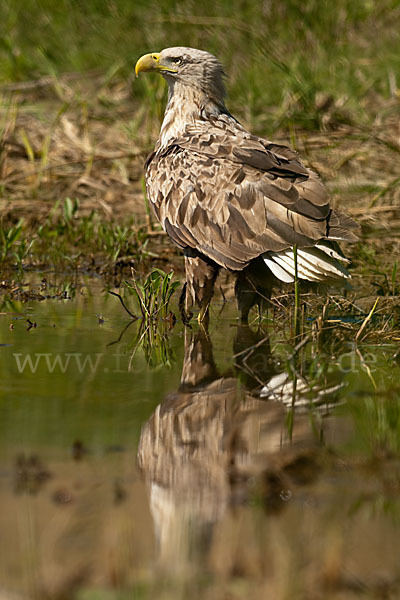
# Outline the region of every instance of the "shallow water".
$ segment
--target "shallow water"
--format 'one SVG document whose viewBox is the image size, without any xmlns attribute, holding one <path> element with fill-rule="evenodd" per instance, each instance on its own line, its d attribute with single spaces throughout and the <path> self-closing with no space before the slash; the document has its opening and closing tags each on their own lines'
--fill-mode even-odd
<svg viewBox="0 0 400 600">
<path fill-rule="evenodd" d="M 293 344 L 287 329 L 274 319 L 264 321 L 261 329 L 238 327 L 234 305 L 214 305 L 209 331 L 165 325 L 161 336 L 149 339 L 138 320 L 127 327 L 129 320 L 117 299 L 103 292 L 101 285 L 82 280 L 63 299 L 57 298 L 22 303 L 5 301 L 0 308 L 0 600 L 12 598 L 75 598 L 89 600 L 137 598 L 395 598 L 399 597 L 400 566 L 397 553 L 400 528 L 400 367 L 396 343 L 354 345 L 354 337 L 344 336 L 339 344 L 310 335 L 302 344 Z M 52 296 L 49 280 L 41 294 Z"/>
</svg>

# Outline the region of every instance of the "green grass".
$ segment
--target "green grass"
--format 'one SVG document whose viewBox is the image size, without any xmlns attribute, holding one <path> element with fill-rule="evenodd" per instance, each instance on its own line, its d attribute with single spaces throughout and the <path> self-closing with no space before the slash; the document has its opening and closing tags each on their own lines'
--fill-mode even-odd
<svg viewBox="0 0 400 600">
<path fill-rule="evenodd" d="M 23 218 L 15 225 L 7 225 L 0 222 L 0 266 L 24 268 L 50 264 L 59 268 L 67 267 L 90 270 L 103 266 L 110 268 L 119 263 L 135 263 L 141 260 L 146 253 L 147 237 L 144 229 L 134 225 L 133 219 L 127 219 L 125 223 L 102 220 L 94 210 L 88 215 L 79 215 L 79 200 L 67 198 L 61 208 L 57 202 L 46 220 L 38 226 L 25 227 Z"/>
<path fill-rule="evenodd" d="M 175 324 L 176 318 L 170 308 L 170 300 L 180 286 L 180 281 L 173 279 L 174 272 L 165 273 L 162 269 L 156 268 L 151 271 L 143 281 L 133 279 L 125 282 L 125 298 L 133 298 L 140 314 L 141 323 L 132 347 L 132 357 L 140 347 L 149 366 L 153 368 L 171 366 L 175 359 L 170 343 L 169 334 Z M 136 315 L 128 310 L 133 319 Z M 124 305 L 125 311 L 128 308 Z"/>
<path fill-rule="evenodd" d="M 169 303 L 172 296 L 180 284 L 180 281 L 172 281 L 173 272 L 166 273 L 160 269 L 154 269 L 146 278 L 143 283 L 133 280 L 132 283 L 126 281 L 126 289 L 135 299 L 144 321 L 149 322 L 167 318 L 169 313 Z"/>
<path fill-rule="evenodd" d="M 217 55 L 226 65 L 230 95 L 229 105 L 238 116 L 259 129 L 286 125 L 294 121 L 308 127 L 319 127 L 328 108 L 338 121 L 352 118 L 369 122 L 376 116 L 369 99 L 388 99 L 397 94 L 400 76 L 400 14 L 397 0 L 339 0 L 335 2 L 308 0 L 300 3 L 296 0 L 243 3 L 238 0 L 205 1 L 200 4 L 194 0 L 176 1 L 168 0 L 153 4 L 128 0 L 89 0 L 83 4 L 73 0 L 3 0 L 0 21 L 0 82 L 18 81 L 70 71 L 84 72 L 93 69 L 115 76 L 131 77 L 134 63 L 142 53 L 175 45 L 188 45 L 209 50 Z M 143 77 L 134 87 L 134 96 L 143 99 L 149 94 Z"/>
</svg>

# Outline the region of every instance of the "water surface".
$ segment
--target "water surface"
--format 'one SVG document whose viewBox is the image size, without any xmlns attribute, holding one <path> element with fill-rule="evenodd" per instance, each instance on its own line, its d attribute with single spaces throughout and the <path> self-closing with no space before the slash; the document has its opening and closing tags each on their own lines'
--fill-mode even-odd
<svg viewBox="0 0 400 600">
<path fill-rule="evenodd" d="M 0 310 L 0 532 L 1 538 L 0 597 L 101 599 L 150 598 L 397 598 L 400 572 L 398 557 L 400 469 L 399 454 L 400 411 L 399 402 L 400 368 L 396 343 L 354 344 L 354 336 L 344 335 L 340 343 L 309 334 L 299 346 L 285 325 L 272 318 L 250 328 L 238 327 L 234 305 L 214 305 L 209 331 L 164 323 L 160 336 L 147 337 L 139 320 L 132 324 L 117 299 L 104 292 L 101 285 L 82 279 L 61 297 L 51 298 L 51 277 L 46 284 L 36 282 L 46 300 L 9 301 L 5 295 Z"/>
</svg>

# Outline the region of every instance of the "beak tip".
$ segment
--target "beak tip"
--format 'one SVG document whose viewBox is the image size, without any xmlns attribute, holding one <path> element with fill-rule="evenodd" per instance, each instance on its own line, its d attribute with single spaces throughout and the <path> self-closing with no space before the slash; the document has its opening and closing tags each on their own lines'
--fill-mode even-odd
<svg viewBox="0 0 400 600">
<path fill-rule="evenodd" d="M 142 56 L 137 62 L 135 66 L 135 74 L 137 78 L 140 72 L 153 71 L 157 71 L 158 70 L 159 53 L 153 53 L 147 54 Z"/>
</svg>

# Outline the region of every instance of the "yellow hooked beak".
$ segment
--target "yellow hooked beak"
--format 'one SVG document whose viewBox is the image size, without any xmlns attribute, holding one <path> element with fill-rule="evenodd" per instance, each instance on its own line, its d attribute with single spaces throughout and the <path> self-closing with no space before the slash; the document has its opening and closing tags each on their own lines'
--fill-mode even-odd
<svg viewBox="0 0 400 600">
<path fill-rule="evenodd" d="M 165 71 L 173 73 L 177 73 L 177 70 L 165 65 L 160 64 L 160 53 L 151 53 L 143 56 L 137 61 L 135 68 L 136 78 L 140 72 L 144 72 L 153 71 L 161 72 Z"/>
</svg>

